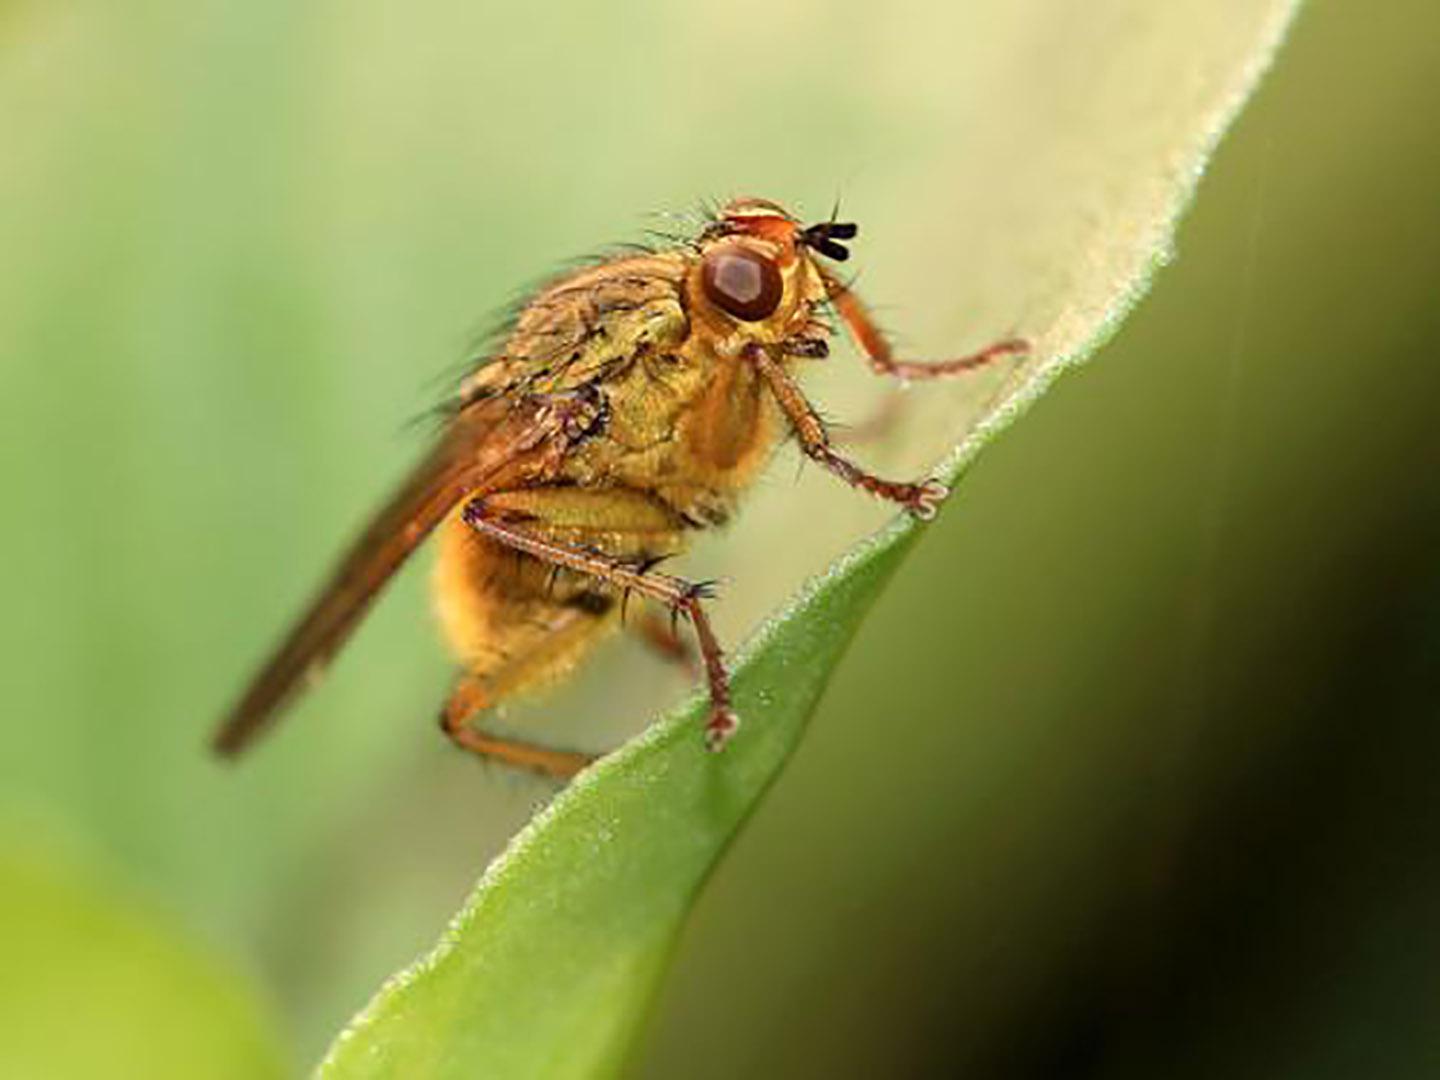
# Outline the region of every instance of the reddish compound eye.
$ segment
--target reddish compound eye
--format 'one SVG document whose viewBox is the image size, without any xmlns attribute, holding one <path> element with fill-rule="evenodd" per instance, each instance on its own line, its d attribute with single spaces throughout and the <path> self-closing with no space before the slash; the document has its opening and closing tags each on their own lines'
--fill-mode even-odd
<svg viewBox="0 0 1440 1080">
<path fill-rule="evenodd" d="M 779 304 L 783 291 L 781 275 L 774 261 L 744 247 L 731 247 L 707 254 L 702 267 L 702 284 L 708 298 L 729 314 L 742 321 L 753 322 L 763 320 L 773 313 Z"/>
</svg>

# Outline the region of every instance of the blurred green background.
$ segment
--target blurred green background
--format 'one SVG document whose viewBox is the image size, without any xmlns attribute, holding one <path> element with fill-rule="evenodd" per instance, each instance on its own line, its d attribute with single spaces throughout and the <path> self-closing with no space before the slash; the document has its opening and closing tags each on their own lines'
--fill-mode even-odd
<svg viewBox="0 0 1440 1080">
<path fill-rule="evenodd" d="M 1370 6 L 1318 0 L 1304 11 L 1278 64 L 1220 151 L 1180 235 L 1179 257 L 1094 366 L 1064 381 L 984 456 L 865 627 L 796 759 L 703 896 L 636 1071 L 648 1076 L 1432 1075 L 1440 1066 L 1440 744 L 1432 674 L 1440 657 L 1440 427 L 1435 421 L 1440 291 L 1440 9 L 1417 0 Z M 476 324 L 512 289 L 585 246 L 634 235 L 641 210 L 745 188 L 826 209 L 838 183 L 881 203 L 870 177 L 923 139 L 885 114 L 883 88 L 843 77 L 865 48 L 813 3 L 779 7 L 774 57 L 808 44 L 837 79 L 800 88 L 779 114 L 745 84 L 687 83 L 692 48 L 743 49 L 733 26 L 765 5 L 483 14 L 456 5 L 228 4 L 42 5 L 0 4 L 0 423 L 3 726 L 0 730 L 0 917 L 10 963 L 0 991 L 0 1044 L 38 1068 L 46 1042 L 83 1044 L 110 999 L 147 1002 L 187 1031 L 212 994 L 235 1013 L 237 1076 L 277 1068 L 264 1031 L 277 1029 L 292 1063 L 308 1063 L 385 976 L 427 946 L 488 858 L 550 789 L 452 754 L 429 721 L 447 673 L 423 614 L 423 573 L 407 573 L 327 684 L 253 760 L 225 771 L 202 753 L 207 727 L 351 526 L 418 449 L 401 422 L 427 405 Z M 203 1075 L 220 1051 L 155 1035 L 156 1075 Z M 814 119 L 789 158 L 766 150 L 797 113 Z M 641 668 L 607 657 L 589 687 Z M 20 1005 L 70 999 L 63 1018 Z M 50 933 L 74 947 L 21 952 Z M 653 67 L 616 61 L 652 47 Z"/>
</svg>

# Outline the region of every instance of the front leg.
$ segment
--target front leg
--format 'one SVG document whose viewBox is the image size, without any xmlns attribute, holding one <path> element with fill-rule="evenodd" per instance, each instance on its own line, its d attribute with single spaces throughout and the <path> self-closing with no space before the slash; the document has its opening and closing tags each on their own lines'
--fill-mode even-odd
<svg viewBox="0 0 1440 1080">
<path fill-rule="evenodd" d="M 761 345 L 748 346 L 744 355 L 755 367 L 787 416 L 805 454 L 839 476 L 849 484 L 879 497 L 899 504 L 918 519 L 928 520 L 934 517 L 940 504 L 948 494 L 948 487 L 934 479 L 918 483 L 889 481 L 871 474 L 834 450 L 824 423 L 796 383 Z"/>
<path fill-rule="evenodd" d="M 934 379 L 964 374 L 985 366 L 1005 355 L 1023 356 L 1030 351 L 1029 341 L 1019 338 L 1009 338 L 994 343 L 972 355 L 940 361 L 908 361 L 895 358 L 890 344 L 856 294 L 844 283 L 829 272 L 822 272 L 829 299 L 849 332 L 869 360 L 870 366 L 876 373 L 906 380 Z"/>
</svg>

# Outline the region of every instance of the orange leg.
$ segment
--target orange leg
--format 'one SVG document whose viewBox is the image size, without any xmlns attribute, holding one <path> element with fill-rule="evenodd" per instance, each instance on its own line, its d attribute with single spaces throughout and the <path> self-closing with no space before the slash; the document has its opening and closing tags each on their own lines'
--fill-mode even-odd
<svg viewBox="0 0 1440 1080">
<path fill-rule="evenodd" d="M 899 427 L 905 410 L 905 395 L 900 390 L 891 390 L 883 400 L 861 421 L 846 426 L 831 433 L 831 445 L 858 446 L 882 441 Z"/>
<path fill-rule="evenodd" d="M 755 346 L 747 350 L 746 355 L 758 370 L 788 418 L 805 454 L 839 476 L 852 486 L 901 505 L 917 518 L 928 520 L 934 516 L 940 503 L 948 494 L 948 487 L 933 479 L 918 483 L 889 481 L 869 473 L 834 450 L 823 421 L 795 382 L 763 347 Z"/>
<path fill-rule="evenodd" d="M 676 633 L 670 622 L 652 610 L 645 610 L 628 624 L 640 639 L 663 659 L 682 667 L 693 675 L 700 674 L 692 647 Z"/>
<path fill-rule="evenodd" d="M 972 355 L 948 360 L 929 362 L 895 360 L 889 343 L 855 293 L 831 273 L 823 273 L 830 300 L 855 341 L 866 355 L 873 370 L 880 374 L 911 380 L 943 378 L 973 371 L 1004 355 L 1023 355 L 1031 349 L 1029 342 L 1018 337 L 999 341 Z"/>
<path fill-rule="evenodd" d="M 442 710 L 440 718 L 441 729 L 458 745 L 482 756 L 491 757 L 511 765 L 534 770 L 562 779 L 571 778 L 595 760 L 594 756 L 578 752 L 554 750 L 515 740 L 503 738 L 479 731 L 468 724 L 470 718 L 493 704 L 494 695 L 474 676 L 465 676 L 460 680 Z"/>
<path fill-rule="evenodd" d="M 504 512 L 488 507 L 485 497 L 475 497 L 462 510 L 462 519 L 480 534 L 548 564 L 593 577 L 623 593 L 631 590 L 665 605 L 673 612 L 687 617 L 696 633 L 710 694 L 711 709 L 704 733 L 706 748 L 718 752 L 740 723 L 731 704 L 729 682 L 723 660 L 723 654 L 700 601 L 710 596 L 710 587 L 657 572 L 648 573 L 606 554 L 553 541 L 504 518 Z"/>
</svg>

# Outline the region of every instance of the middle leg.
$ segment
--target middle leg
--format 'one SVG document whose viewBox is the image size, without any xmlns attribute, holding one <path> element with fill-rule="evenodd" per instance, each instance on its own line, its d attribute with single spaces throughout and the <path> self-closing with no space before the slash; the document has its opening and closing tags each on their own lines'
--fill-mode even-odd
<svg viewBox="0 0 1440 1080">
<path fill-rule="evenodd" d="M 699 674 L 696 655 L 691 645 L 677 633 L 671 622 L 652 609 L 646 609 L 626 623 L 647 647 L 663 660 L 682 668 L 693 676 Z"/>
<path fill-rule="evenodd" d="M 893 376 L 905 380 L 924 380 L 950 377 L 975 371 L 1006 355 L 1022 356 L 1030 351 L 1030 342 L 1019 337 L 1000 340 L 971 355 L 940 361 L 916 361 L 896 359 L 888 341 L 856 294 L 833 274 L 824 271 L 823 276 L 831 303 L 855 341 L 866 355 L 872 368 L 877 374 Z"/>
<path fill-rule="evenodd" d="M 552 522 L 536 523 L 515 503 L 525 495 L 517 492 L 515 496 L 477 496 L 466 503 L 460 515 L 463 522 L 481 536 L 555 568 L 592 579 L 622 595 L 632 592 L 666 606 L 674 615 L 686 617 L 695 633 L 711 699 L 710 715 L 704 731 L 706 748 L 718 751 L 739 725 L 733 708 L 723 653 L 711 627 L 702 601 L 711 597 L 711 587 L 704 583 L 693 583 L 668 574 L 646 570 L 649 559 L 626 559 L 563 537 Z M 623 502 L 626 493 L 606 493 L 600 497 Z M 585 497 L 579 493 L 567 493 L 570 498 Z M 610 533 L 623 532 L 618 525 Z"/>
</svg>

